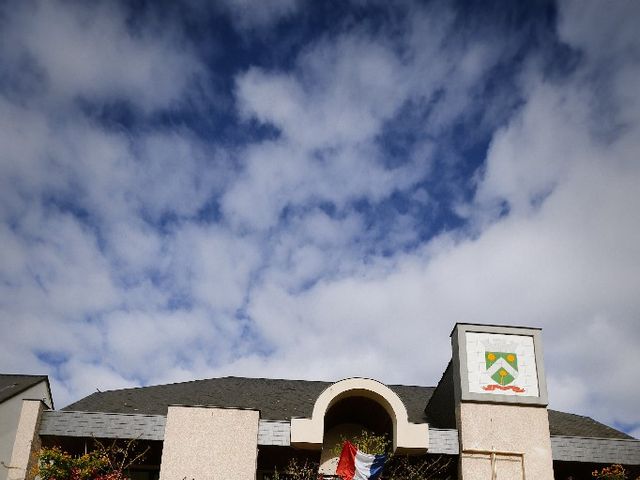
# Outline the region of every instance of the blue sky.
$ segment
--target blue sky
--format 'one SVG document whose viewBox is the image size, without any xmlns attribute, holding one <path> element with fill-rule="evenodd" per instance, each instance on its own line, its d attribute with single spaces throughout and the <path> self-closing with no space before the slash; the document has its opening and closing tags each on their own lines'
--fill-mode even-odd
<svg viewBox="0 0 640 480">
<path fill-rule="evenodd" d="M 542 326 L 552 408 L 584 414 L 640 436 L 640 360 L 640 188 L 640 38 L 635 29 L 640 13 L 638 2 L 419 2 L 270 0 L 181 1 L 177 2 L 9 1 L 0 8 L 0 321 L 4 338 L 0 361 L 1 371 L 49 374 L 58 407 L 94 391 L 228 375 L 334 380 L 360 374 L 391 383 L 435 385 L 450 357 L 449 331 L 456 322 Z"/>
</svg>

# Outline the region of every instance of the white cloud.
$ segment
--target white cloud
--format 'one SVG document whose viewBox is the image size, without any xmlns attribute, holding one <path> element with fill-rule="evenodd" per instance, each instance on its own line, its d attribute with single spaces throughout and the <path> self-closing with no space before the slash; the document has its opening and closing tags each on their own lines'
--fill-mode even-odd
<svg viewBox="0 0 640 480">
<path fill-rule="evenodd" d="M 364 28 L 322 38 L 302 50 L 289 72 L 252 67 L 236 77 L 236 96 L 239 109 L 244 118 L 273 126 L 278 130 L 280 138 L 253 145 L 241 153 L 245 168 L 240 180 L 227 191 L 223 199 L 223 210 L 234 225 L 244 228 L 269 229 L 276 224 L 282 211 L 293 205 L 300 207 L 312 202 L 331 202 L 340 209 L 361 197 L 376 203 L 399 191 L 404 193 L 430 174 L 435 152 L 430 136 L 438 136 L 457 119 L 468 114 L 466 109 L 473 105 L 472 90 L 500 58 L 498 42 L 450 38 L 454 16 L 450 10 L 423 9 L 410 7 L 410 26 L 399 36 L 387 35 L 383 28 L 377 36 Z M 413 131 L 419 138 L 396 168 L 388 168 L 379 144 L 381 135 L 392 125 L 403 107 L 430 106 L 423 125 L 413 125 Z M 414 225 L 406 222 L 405 231 Z"/>
<path fill-rule="evenodd" d="M 416 172 L 429 161 L 424 159 L 390 170 L 384 167 L 379 152 L 368 146 L 356 146 L 340 148 L 319 153 L 303 149 L 294 144 L 283 141 L 261 143 L 248 149 L 245 153 L 245 170 L 239 178 L 225 193 L 222 199 L 223 210 L 232 225 L 256 229 L 267 229 L 277 224 L 281 213 L 287 206 L 313 206 L 320 202 L 333 202 L 341 209 L 348 202 L 361 197 L 379 201 L 391 194 L 396 189 L 407 188 L 417 181 Z"/>
<path fill-rule="evenodd" d="M 211 322 L 206 311 L 178 312 L 156 311 L 119 311 L 107 316 L 104 321 L 105 336 L 108 358 L 105 362 L 113 367 L 115 372 L 127 372 L 128 376 L 135 378 L 156 378 L 162 376 L 164 371 L 181 364 L 187 366 L 200 355 L 199 350 L 206 346 L 214 352 L 230 340 L 231 335 L 222 335 L 223 331 Z M 192 356 L 190 352 L 199 352 Z"/>
<path fill-rule="evenodd" d="M 622 207 L 636 204 L 638 172 L 634 176 L 610 174 L 601 182 L 602 169 L 591 166 L 572 181 L 557 188 L 538 211 L 524 216 L 513 215 L 489 227 L 477 240 L 468 240 L 420 255 L 411 254 L 398 258 L 392 270 L 368 264 L 344 279 L 322 281 L 303 293 L 290 293 L 273 283 L 265 284 L 253 295 L 250 311 L 258 327 L 282 355 L 265 361 L 267 371 L 280 372 L 303 351 L 310 360 L 305 372 L 295 372 L 309 378 L 317 373 L 333 378 L 356 372 L 396 382 L 436 383 L 449 354 L 448 333 L 455 321 L 543 326 L 547 366 L 550 377 L 552 407 L 593 414 L 608 422 L 636 419 L 635 400 L 640 392 L 627 381 L 634 377 L 636 343 L 639 332 L 635 319 L 638 315 L 636 278 L 640 255 L 634 237 L 640 226 L 627 215 L 618 215 Z M 616 384 L 627 384 L 625 395 L 620 396 Z M 319 365 L 327 354 L 332 361 Z M 624 354 L 623 361 L 612 352 Z M 370 357 L 373 351 L 377 356 L 373 362 Z"/>
<path fill-rule="evenodd" d="M 18 69 L 26 63 L 40 81 L 44 83 L 43 89 L 55 103 L 63 99 L 82 97 L 104 101 L 127 100 L 147 111 L 167 107 L 180 100 L 195 77 L 203 73 L 202 66 L 186 47 L 180 33 L 165 26 L 134 32 L 127 26 L 125 13 L 116 3 L 102 2 L 89 4 L 39 1 L 13 5 L 14 10 L 5 5 L 6 17 L 2 35 L 3 57 Z"/>
<path fill-rule="evenodd" d="M 25 310 L 47 316 L 73 316 L 76 310 L 88 315 L 117 303 L 117 295 L 106 264 L 91 233 L 84 229 L 69 216 L 51 214 L 45 215 L 41 212 L 31 212 L 30 215 L 37 216 L 28 220 L 38 224 L 38 230 L 27 229 L 17 234 L 4 227 L 3 232 L 7 248 L 5 252 L 7 271 L 3 267 L 5 308 L 16 313 Z M 51 236 L 45 232 L 54 232 Z"/>
<path fill-rule="evenodd" d="M 558 32 L 563 40 L 579 49 L 592 60 L 599 61 L 612 61 L 616 63 L 620 60 L 628 61 L 633 59 L 626 54 L 638 49 L 638 38 L 634 19 L 640 11 L 640 7 L 634 2 L 621 2 L 608 6 L 605 13 L 602 4 L 593 0 L 583 1 L 570 0 L 561 4 L 559 10 Z"/>
<path fill-rule="evenodd" d="M 174 246 L 172 272 L 178 282 L 175 287 L 182 287 L 193 296 L 196 301 L 231 314 L 242 307 L 251 279 L 251 273 L 256 270 L 261 263 L 261 252 L 254 239 L 248 238 L 241 238 L 219 227 L 185 227 L 176 237 Z"/>
<path fill-rule="evenodd" d="M 356 143 L 366 140 L 377 134 L 382 122 L 389 118 L 406 98 L 406 80 L 403 76 L 402 66 L 390 46 L 370 38 L 355 36 L 345 36 L 337 39 L 316 44 L 304 52 L 298 60 L 298 70 L 294 76 L 266 72 L 254 67 L 238 78 L 238 101 L 247 115 L 252 115 L 266 123 L 272 123 L 282 130 L 283 135 L 288 139 L 307 148 L 324 148 Z"/>
<path fill-rule="evenodd" d="M 121 388 L 127 388 L 137 386 L 135 380 L 129 379 L 107 366 L 99 359 L 92 362 L 88 361 L 78 361 L 78 359 L 73 358 L 65 364 L 60 376 L 52 379 L 50 377 L 53 398 L 56 408 L 62 408 L 73 399 L 82 398 L 98 391 L 103 391 Z"/>
<path fill-rule="evenodd" d="M 354 267 L 345 278 L 325 278 L 302 292 L 290 289 L 277 275 L 266 276 L 252 296 L 250 311 L 258 327 L 279 353 L 263 361 L 258 358 L 240 360 L 235 366 L 242 371 L 294 372 L 304 377 L 338 378 L 346 372 L 373 375 L 391 381 L 435 383 L 446 360 L 448 331 L 456 321 L 543 326 L 553 406 L 595 416 L 606 422 L 636 423 L 635 401 L 640 392 L 628 383 L 633 376 L 639 331 L 636 278 L 640 255 L 637 238 L 640 226 L 634 211 L 640 172 L 633 157 L 639 139 L 636 103 L 615 101 L 627 94 L 637 72 L 634 65 L 620 64 L 611 78 L 611 102 L 594 101 L 594 86 L 583 73 L 596 68 L 588 59 L 570 78 L 553 82 L 528 69 L 522 83 L 527 103 L 493 139 L 474 203 L 468 206 L 482 229 L 474 240 L 437 238 L 416 254 L 396 255 L 395 262 L 359 264 L 354 256 L 345 261 Z M 305 138 L 296 132 L 302 124 L 290 119 L 311 115 L 296 105 L 297 83 L 278 91 L 291 103 L 282 112 L 254 102 L 258 118 L 275 123 L 288 137 Z M 623 126 L 611 140 L 610 125 L 601 124 L 603 108 L 614 125 L 619 118 Z M 495 217 L 492 208 L 504 200 L 511 208 L 505 217 Z M 303 351 L 309 359 L 303 370 L 288 366 Z M 627 384 L 624 396 L 615 385 Z M 309 251 L 300 247 L 295 251 L 303 257 Z M 259 80 L 273 86 L 269 77 L 261 76 Z M 342 257 L 335 248 L 328 257 Z M 330 354 L 331 363 L 319 360 Z M 617 59 L 615 50 L 608 57 Z"/>
<path fill-rule="evenodd" d="M 304 47 L 290 70 L 250 66 L 235 77 L 235 99 L 248 131 L 255 121 L 276 128 L 277 136 L 236 146 L 201 138 L 184 127 L 150 124 L 137 131 L 105 129 L 75 108 L 74 98 L 87 95 L 96 101 L 125 100 L 149 113 L 187 99 L 189 82 L 203 69 L 177 29 L 162 32 L 148 25 L 134 35 L 116 6 L 36 3 L 12 13 L 14 21 L 0 36 L 16 48 L 7 58 L 9 67 L 47 88 L 23 99 L 9 86 L 0 96 L 0 300 L 3 328 L 12 332 L 12 345 L 0 351 L 2 370 L 51 371 L 58 407 L 94 390 L 226 374 L 335 379 L 360 374 L 391 382 L 435 384 L 451 356 L 447 337 L 455 321 L 543 326 L 552 407 L 588 414 L 611 423 L 638 424 L 638 386 L 634 384 L 638 331 L 639 195 L 640 108 L 634 86 L 640 83 L 637 36 L 616 5 L 603 22 L 598 3 L 589 3 L 584 15 L 572 14 L 582 4 L 562 3 L 558 35 L 582 53 L 574 70 L 548 79 L 538 57 L 528 61 L 517 86 L 521 106 L 507 118 L 488 118 L 504 108 L 478 100 L 478 89 L 493 67 L 517 50 L 497 37 L 475 38 L 472 31 L 456 36 L 455 12 L 442 7 L 414 8 L 400 31 L 347 26 Z M 458 181 L 456 146 L 440 143 L 450 127 L 486 108 L 480 129 L 503 122 L 492 138 L 473 199 L 459 202 L 470 224 L 426 239 L 419 236 L 433 209 L 443 208 L 442 185 Z M 241 29 L 264 28 L 297 11 L 296 2 L 283 2 L 249 11 L 243 2 L 227 6 Z M 387 161 L 382 138 L 401 122 L 412 122 L 410 134 L 417 137 L 397 163 Z M 399 115 L 407 108 L 418 111 L 415 117 Z"/>
</svg>

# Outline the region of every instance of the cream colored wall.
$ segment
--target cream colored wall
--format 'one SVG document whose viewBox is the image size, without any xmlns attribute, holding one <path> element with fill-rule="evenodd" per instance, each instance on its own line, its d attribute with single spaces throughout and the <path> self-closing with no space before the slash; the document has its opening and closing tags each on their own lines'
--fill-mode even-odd
<svg viewBox="0 0 640 480">
<path fill-rule="evenodd" d="M 168 410 L 160 472 L 160 480 L 230 480 L 246 480 L 255 479 L 257 463 L 257 441 L 259 418 L 259 411 L 200 407 L 183 407 L 171 406 Z"/>
<path fill-rule="evenodd" d="M 457 411 L 460 441 L 461 461 L 460 477 L 464 480 L 484 480 L 491 479 L 490 456 L 486 454 L 470 454 L 469 451 L 481 450 L 524 453 L 524 464 L 526 479 L 541 480 L 553 480 L 552 454 L 547 410 L 543 407 L 495 404 L 461 403 Z M 519 456 L 499 456 L 497 458 L 498 479 L 503 480 L 522 480 L 522 469 Z"/>
<path fill-rule="evenodd" d="M 33 454 L 40 448 L 40 438 L 37 434 L 39 424 L 42 412 L 45 407 L 44 403 L 38 400 L 24 400 L 23 402 L 15 437 L 8 475 L 8 480 L 23 480 L 28 477 L 35 458 Z"/>
<path fill-rule="evenodd" d="M 43 381 L 0 404 L 0 461 L 9 466 L 11 461 L 11 457 L 23 403 L 23 399 L 41 399 L 45 401 L 50 408 L 51 400 L 49 396 L 49 392 L 45 381 Z M 7 480 L 9 477 L 9 469 L 0 465 L 0 480 Z"/>
</svg>

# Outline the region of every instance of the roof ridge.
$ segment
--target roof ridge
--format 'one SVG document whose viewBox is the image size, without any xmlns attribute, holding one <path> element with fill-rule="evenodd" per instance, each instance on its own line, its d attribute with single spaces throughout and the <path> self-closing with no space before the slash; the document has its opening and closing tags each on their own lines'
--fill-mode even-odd
<svg viewBox="0 0 640 480">
<path fill-rule="evenodd" d="M 384 384 L 388 387 L 403 387 L 422 388 L 436 388 L 436 386 L 434 385 L 427 385 L 407 384 Z"/>
<path fill-rule="evenodd" d="M 320 384 L 330 384 L 335 382 L 328 380 L 316 380 L 294 379 L 279 378 L 257 377 L 227 375 L 227 376 L 205 378 L 157 384 L 149 385 L 141 385 L 137 386 L 104 390 L 100 390 L 97 392 L 93 392 L 91 395 L 98 393 L 119 392 L 130 390 L 136 390 L 148 388 L 163 387 L 177 385 L 183 385 L 216 380 L 232 379 L 245 380 L 263 380 L 273 382 L 283 381 L 286 382 L 300 382 Z"/>
<path fill-rule="evenodd" d="M 571 415 L 571 416 L 583 418 L 591 420 L 595 422 L 602 423 L 587 415 L 583 415 L 575 413 L 567 412 L 562 411 L 548 408 L 547 410 L 550 412 L 554 412 L 561 413 L 567 415 Z M 602 424 L 605 425 L 607 424 Z"/>
<path fill-rule="evenodd" d="M 280 378 L 258 377 L 227 375 L 226 376 L 205 378 L 167 383 L 120 388 L 106 390 L 102 390 L 93 393 L 121 392 L 129 390 L 136 390 L 148 388 L 166 387 L 176 385 L 183 385 L 218 380 L 230 379 L 245 380 L 263 380 L 269 382 L 301 382 L 311 384 L 332 384 L 340 380 L 313 380 L 289 378 Z M 400 384 L 385 384 L 389 387 L 401 387 L 424 388 L 435 388 L 435 386 Z M 354 377 L 344 377 L 347 378 L 356 378 Z"/>
</svg>

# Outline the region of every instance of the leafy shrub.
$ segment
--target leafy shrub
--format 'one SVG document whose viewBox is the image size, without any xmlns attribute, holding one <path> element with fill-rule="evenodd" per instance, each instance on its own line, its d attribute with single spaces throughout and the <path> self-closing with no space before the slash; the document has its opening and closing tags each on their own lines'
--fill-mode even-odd
<svg viewBox="0 0 640 480">
<path fill-rule="evenodd" d="M 361 451 L 368 454 L 378 455 L 383 454 L 391 454 L 391 448 L 392 446 L 386 435 L 377 435 L 364 429 L 361 433 L 352 439 L 341 436 L 339 442 L 334 447 L 331 452 L 333 456 L 339 457 L 341 453 L 345 441 L 349 440 L 353 444 Z"/>
<path fill-rule="evenodd" d="M 136 454 L 133 440 L 125 444 L 114 442 L 110 445 L 106 446 L 95 439 L 96 448 L 82 455 L 73 455 L 64 451 L 59 446 L 49 447 L 44 447 L 38 452 L 36 465 L 33 472 L 33 478 L 37 475 L 43 480 L 123 480 L 127 479 L 126 471 L 134 464 L 142 459 L 149 448 L 140 453 Z"/>
<path fill-rule="evenodd" d="M 436 457 L 424 455 L 393 455 L 392 450 L 392 444 L 385 435 L 377 435 L 371 432 L 364 430 L 360 435 L 348 440 L 360 450 L 369 454 L 387 454 L 388 458 L 382 476 L 382 480 L 452 480 L 458 477 L 455 471 L 455 461 L 452 457 L 440 456 Z M 282 473 L 275 472 L 274 480 L 316 480 L 320 478 L 318 474 L 318 464 L 310 462 L 299 463 L 293 458 Z M 347 439 L 343 436 L 331 452 L 333 456 L 339 457 L 344 443 Z"/>
<path fill-rule="evenodd" d="M 273 477 L 273 480 L 316 480 L 319 478 L 318 473 L 319 464 L 305 460 L 302 464 L 295 459 L 291 459 L 284 471 L 280 473 L 276 470 Z"/>
<path fill-rule="evenodd" d="M 618 464 L 614 464 L 608 467 L 604 467 L 600 470 L 596 470 L 592 472 L 592 476 L 600 480 L 626 480 L 628 473 L 622 465 Z M 640 480 L 640 476 L 635 479 Z"/>
</svg>

